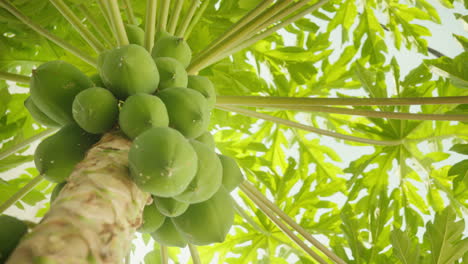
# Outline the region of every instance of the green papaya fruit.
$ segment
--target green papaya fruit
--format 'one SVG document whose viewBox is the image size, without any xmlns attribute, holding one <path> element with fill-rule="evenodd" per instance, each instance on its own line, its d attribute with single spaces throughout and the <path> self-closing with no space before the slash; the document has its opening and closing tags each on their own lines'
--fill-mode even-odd
<svg viewBox="0 0 468 264">
<path fill-rule="evenodd" d="M 159 84 L 159 73 L 155 63 L 151 56 L 146 49 L 141 46 L 133 44 L 129 44 L 100 54 L 98 64 L 101 78 L 106 88 L 110 90 L 117 98 L 124 99 L 131 95 L 138 93 L 146 93 L 150 94 L 155 92 Z"/>
<path fill-rule="evenodd" d="M 188 75 L 188 82 L 187 87 L 198 91 L 206 98 L 210 109 L 213 109 L 215 105 L 216 101 L 216 92 L 213 83 L 207 77 L 203 76 L 194 75 L 190 75 L 189 77 Z"/>
<path fill-rule="evenodd" d="M 184 191 L 194 177 L 197 171 L 197 159 L 196 152 L 188 141 L 181 133 L 174 129 L 167 127 L 156 127 L 147 130 L 141 134 L 134 140 L 129 152 L 129 162 L 130 174 L 136 184 L 144 191 L 160 197 L 172 197 Z"/>
<path fill-rule="evenodd" d="M 210 120 L 210 112 L 206 100 L 201 93 L 191 89 L 185 88 L 169 88 L 160 91 L 157 95 L 164 103 L 168 111 L 169 117 L 169 125 L 182 133 L 186 138 L 195 138 L 201 135 L 208 127 Z"/>
<path fill-rule="evenodd" d="M 169 57 L 173 58 L 177 60 L 186 68 L 190 63 L 192 55 L 192 51 L 186 41 L 182 38 L 171 36 L 163 36 L 158 39 L 154 46 L 152 50 L 152 54 L 153 58 L 165 57 Z"/>
<path fill-rule="evenodd" d="M 95 134 L 101 134 L 111 129 L 116 124 L 119 114 L 118 101 L 109 90 L 99 87 L 92 87 L 80 92 L 75 98 L 73 102 L 72 109 L 73 116 L 78 125 L 87 132 Z"/>
<path fill-rule="evenodd" d="M 178 216 L 185 212 L 189 206 L 189 203 L 181 202 L 178 201 L 172 198 L 165 198 L 161 197 L 153 196 L 154 201 L 157 208 L 159 212 L 168 217 L 173 217 Z"/>
<path fill-rule="evenodd" d="M 185 239 L 174 226 L 173 222 L 172 222 L 171 218 L 166 217 L 163 225 L 154 232 L 151 235 L 153 239 L 162 245 L 172 247 L 177 247 L 184 248 L 187 244 L 187 243 Z"/>
<path fill-rule="evenodd" d="M 160 75 L 160 81 L 158 89 L 161 90 L 166 88 L 175 87 L 187 87 L 188 80 L 187 73 L 185 69 L 181 63 L 174 59 L 169 57 L 162 57 L 154 59 L 158 68 Z"/>
<path fill-rule="evenodd" d="M 26 224 L 22 221 L 14 217 L 6 215 L 0 215 L 0 263 L 5 263 L 8 258 L 17 246 L 21 239 L 27 232 L 28 228 Z"/>
<path fill-rule="evenodd" d="M 90 80 L 95 84 L 92 86 L 97 87 L 105 87 L 104 83 L 103 83 L 101 78 L 99 74 L 94 74 L 90 76 Z"/>
<path fill-rule="evenodd" d="M 44 174 L 45 179 L 50 181 L 59 183 L 64 181 L 72 172 L 76 164 L 83 159 L 87 150 L 100 139 L 97 135 L 90 134 L 83 130 L 77 124 L 69 124 L 60 129 L 57 133 L 43 140 L 38 146 L 35 151 L 34 158 L 35 165 L 40 174 Z"/>
<path fill-rule="evenodd" d="M 242 173 L 236 161 L 232 158 L 228 156 L 218 154 L 218 156 L 222 164 L 223 171 L 222 184 L 226 189 L 230 192 L 240 185 L 244 180 L 243 174 Z"/>
<path fill-rule="evenodd" d="M 144 46 L 144 37 L 145 33 L 144 30 L 139 27 L 139 26 L 131 24 L 125 24 L 125 28 L 129 42 L 130 44 L 134 44 L 142 46 Z"/>
<path fill-rule="evenodd" d="M 149 128 L 156 127 L 167 127 L 169 123 L 169 119 L 167 110 L 162 100 L 155 96 L 146 94 L 136 94 L 128 97 L 121 109 L 119 116 L 119 124 L 121 129 L 129 138 L 133 139 Z"/>
<path fill-rule="evenodd" d="M 51 204 L 57 197 L 63 188 L 65 186 L 67 182 L 65 180 L 64 182 L 58 183 L 54 188 L 51 194 L 50 201 Z"/>
<path fill-rule="evenodd" d="M 234 208 L 231 196 L 230 196 L 228 191 L 221 187 L 215 195 L 207 201 L 190 205 L 186 212 L 179 216 L 172 219 L 176 228 L 186 239 L 188 243 L 200 246 L 223 242 L 233 223 L 234 219 Z"/>
<path fill-rule="evenodd" d="M 172 35 L 166 31 L 164 30 L 158 30 L 155 35 L 155 39 L 154 43 L 157 43 L 158 40 L 164 37 L 173 37 L 173 35 Z"/>
<path fill-rule="evenodd" d="M 185 191 L 173 198 L 179 201 L 189 203 L 197 203 L 205 201 L 212 197 L 219 189 L 222 184 L 222 174 L 223 170 L 221 162 L 215 152 L 209 147 L 202 143 L 195 140 L 189 140 L 197 154 L 198 160 L 198 169 L 195 177 Z"/>
<path fill-rule="evenodd" d="M 162 214 L 160 213 L 156 207 L 154 202 L 149 205 L 145 206 L 143 213 L 143 224 L 139 227 L 138 231 L 141 233 L 152 233 L 162 226 L 166 217 Z"/>
<path fill-rule="evenodd" d="M 51 61 L 43 64 L 33 71 L 30 84 L 31 97 L 38 108 L 47 116 L 61 125 L 64 125 L 75 122 L 72 115 L 72 102 L 76 95 L 83 90 L 93 86 L 92 81 L 83 73 L 79 69 L 72 65 L 63 61 Z"/>
<path fill-rule="evenodd" d="M 26 108 L 36 122 L 47 127 L 60 127 L 61 125 L 46 115 L 38 108 L 30 96 L 24 102 L 24 104 Z"/>
<path fill-rule="evenodd" d="M 203 134 L 196 138 L 194 139 L 196 140 L 203 143 L 209 147 L 210 149 L 214 150 L 216 146 L 215 143 L 214 137 L 213 136 L 210 132 L 206 131 Z"/>
</svg>

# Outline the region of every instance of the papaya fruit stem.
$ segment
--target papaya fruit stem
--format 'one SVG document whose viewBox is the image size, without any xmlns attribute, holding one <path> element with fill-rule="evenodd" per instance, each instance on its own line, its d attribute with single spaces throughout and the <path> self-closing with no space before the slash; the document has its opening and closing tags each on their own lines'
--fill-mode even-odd
<svg viewBox="0 0 468 264">
<path fill-rule="evenodd" d="M 49 0 L 56 8 L 62 15 L 75 29 L 79 34 L 98 54 L 106 49 L 97 38 L 81 21 L 76 15 L 68 6 L 64 1 L 60 0 Z"/>
<path fill-rule="evenodd" d="M 166 31 L 170 5 L 171 0 L 161 0 L 161 11 L 160 16 L 159 31 Z"/>
<path fill-rule="evenodd" d="M 128 38 L 122 18 L 119 7 L 118 0 L 109 0 L 108 2 L 110 14 L 110 20 L 111 20 L 114 27 L 115 32 L 117 41 L 119 46 L 125 46 L 129 44 L 129 42 Z"/>
<path fill-rule="evenodd" d="M 96 58 L 91 57 L 86 53 L 75 47 L 70 44 L 64 40 L 54 35 L 39 25 L 34 22 L 26 16 L 18 9 L 6 0 L 0 0 L 0 7 L 2 7 L 22 22 L 28 26 L 42 36 L 53 42 L 57 45 L 76 56 L 92 66 L 96 68 L 97 66 L 97 62 Z"/>
<path fill-rule="evenodd" d="M 231 28 L 226 31 L 220 36 L 212 42 L 202 51 L 196 56 L 197 59 L 201 57 L 206 55 L 208 52 L 210 50 L 224 40 L 229 37 L 233 34 L 238 31 L 244 26 L 266 10 L 271 4 L 274 0 L 264 0 L 260 3 L 253 9 L 231 26 Z"/>
<path fill-rule="evenodd" d="M 11 207 L 13 205 L 20 200 L 33 189 L 44 179 L 43 175 L 39 175 L 35 177 L 23 187 L 14 194 L 2 204 L 0 206 L 0 214 L 1 214 Z"/>
<path fill-rule="evenodd" d="M 200 258 L 199 253 L 196 246 L 189 243 L 188 244 L 188 245 L 190 252 L 193 263 L 194 264 L 201 264 L 201 262 Z"/>
<path fill-rule="evenodd" d="M 267 205 L 263 200 L 258 197 L 248 188 L 243 184 L 241 184 L 240 187 L 244 194 L 246 194 L 249 198 L 272 222 L 287 236 L 298 246 L 306 252 L 310 256 L 321 264 L 325 264 L 329 263 L 325 260 L 310 248 L 297 236 L 281 221 Z M 345 262 L 339 262 L 341 264 Z"/>
<path fill-rule="evenodd" d="M 134 14 L 132 5 L 130 0 L 123 0 L 124 6 L 125 11 L 126 11 L 128 23 L 130 24 L 137 25 L 137 22 Z"/>
<path fill-rule="evenodd" d="M 27 139 L 0 152 L 0 160 L 1 160 L 27 147 L 32 143 L 57 131 L 56 130 L 56 129 L 49 128 Z"/>
<path fill-rule="evenodd" d="M 199 6 L 200 2 L 199 0 L 193 0 L 192 2 L 191 0 L 191 5 L 181 24 L 177 29 L 175 36 L 179 37 L 183 37 L 196 11 L 198 6 Z"/>
<path fill-rule="evenodd" d="M 144 45 L 146 50 L 151 53 L 152 47 L 153 49 L 156 27 L 157 5 L 157 0 L 147 0 L 146 10 L 145 27 L 145 32 Z"/>
<path fill-rule="evenodd" d="M 320 251 L 339 264 L 345 264 L 347 263 L 317 240 L 303 228 L 292 219 L 273 203 L 270 201 L 258 190 L 248 181 L 244 181 L 240 186 L 241 190 L 249 196 L 250 199 L 252 197 L 267 207 L 270 210 L 275 213 L 285 222 L 312 244 L 320 250 Z"/>
<path fill-rule="evenodd" d="M 3 80 L 12 81 L 17 83 L 28 84 L 30 83 L 30 77 L 28 76 L 22 75 L 6 72 L 0 71 L 0 79 Z"/>
<path fill-rule="evenodd" d="M 78 7 L 83 15 L 84 15 L 86 19 L 91 25 L 99 34 L 109 47 L 112 47 L 113 45 L 111 41 L 112 37 L 109 33 L 96 19 L 92 14 L 92 13 L 84 4 L 80 4 Z M 104 16 L 105 18 L 106 20 L 106 16 Z"/>
<path fill-rule="evenodd" d="M 293 105 L 300 106 L 328 106 L 332 105 L 353 106 L 386 106 L 409 105 L 427 105 L 450 104 L 465 104 L 468 100 L 468 96 L 436 97 L 418 97 L 396 98 L 321 98 L 299 97 L 284 97 L 262 96 L 217 96 L 217 105 L 222 106 L 261 106 L 266 107 L 273 105 L 284 107 L 288 107 Z"/>
<path fill-rule="evenodd" d="M 171 35 L 173 35 L 174 34 L 179 21 L 180 16 L 182 9 L 184 1 L 182 0 L 176 0 L 176 4 L 172 15 L 169 20 L 168 25 L 167 32 Z"/>
<path fill-rule="evenodd" d="M 392 146 L 401 145 L 404 141 L 403 139 L 397 140 L 377 140 L 357 137 L 339 133 L 317 128 L 292 121 L 286 119 L 280 118 L 273 116 L 237 107 L 227 106 L 219 106 L 219 105 L 215 108 L 222 110 L 235 112 L 239 114 L 247 116 L 261 119 L 290 127 L 299 129 L 315 133 L 321 135 L 329 136 L 338 139 L 343 139 L 349 141 L 357 142 L 371 145 Z"/>
<path fill-rule="evenodd" d="M 192 20 L 185 33 L 184 34 L 184 39 L 188 39 L 193 29 L 197 24 L 201 18 L 208 5 L 210 1 L 209 0 L 205 0 L 197 11 L 197 12 Z"/>
<path fill-rule="evenodd" d="M 169 262 L 168 250 L 166 246 L 160 245 L 161 261 L 162 264 L 168 264 Z"/>
</svg>

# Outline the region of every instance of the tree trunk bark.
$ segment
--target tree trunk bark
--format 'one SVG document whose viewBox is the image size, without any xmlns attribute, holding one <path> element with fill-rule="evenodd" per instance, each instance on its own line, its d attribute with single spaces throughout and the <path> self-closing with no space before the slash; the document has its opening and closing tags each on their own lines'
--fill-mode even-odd
<svg viewBox="0 0 468 264">
<path fill-rule="evenodd" d="M 94 263 L 92 264 L 122 263 L 130 249 L 132 239 L 137 228 L 141 225 L 143 208 L 152 199 L 149 194 L 141 191 L 128 176 L 128 153 L 131 142 L 120 136 L 112 134 L 106 134 L 87 154 L 84 160 L 77 165 L 74 171 L 70 176 L 67 183 L 51 206 L 50 210 L 38 225 L 22 240 L 9 259 L 7 264 L 60 264 L 64 263 L 71 264 Z"/>
</svg>

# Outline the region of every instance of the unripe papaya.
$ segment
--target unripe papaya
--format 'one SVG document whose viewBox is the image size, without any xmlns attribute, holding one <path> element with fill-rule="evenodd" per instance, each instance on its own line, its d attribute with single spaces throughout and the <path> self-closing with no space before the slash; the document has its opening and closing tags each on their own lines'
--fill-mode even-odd
<svg viewBox="0 0 468 264">
<path fill-rule="evenodd" d="M 232 158 L 228 156 L 222 155 L 218 155 L 218 156 L 221 161 L 223 170 L 222 185 L 230 192 L 240 185 L 244 180 L 243 175 L 236 161 Z"/>
<path fill-rule="evenodd" d="M 144 37 L 145 33 L 144 30 L 139 27 L 139 26 L 131 24 L 125 24 L 125 28 L 129 42 L 130 44 L 134 44 L 142 46 L 144 46 Z"/>
<path fill-rule="evenodd" d="M 119 114 L 118 101 L 109 90 L 99 87 L 92 87 L 81 92 L 76 96 L 73 102 L 72 109 L 73 116 L 78 125 L 87 132 L 95 134 L 101 134 L 111 129 L 116 124 Z"/>
<path fill-rule="evenodd" d="M 215 143 L 215 141 L 212 134 L 210 132 L 206 131 L 203 134 L 196 138 L 194 139 L 196 140 L 203 143 L 209 147 L 210 149 L 214 150 L 216 146 Z"/>
<path fill-rule="evenodd" d="M 219 189 L 222 184 L 222 165 L 216 153 L 209 147 L 202 143 L 195 140 L 189 140 L 197 154 L 198 160 L 198 169 L 195 177 L 184 192 L 173 198 L 179 201 L 189 203 L 197 203 L 205 201 L 212 197 Z"/>
<path fill-rule="evenodd" d="M 217 193 L 213 197 L 206 201 L 201 203 L 191 204 L 185 213 L 172 219 L 177 230 L 186 238 L 187 242 L 196 245 L 207 245 L 213 243 L 220 243 L 224 241 L 234 221 L 234 208 L 231 196 L 230 196 L 228 191 L 221 187 Z"/>
<path fill-rule="evenodd" d="M 155 96 L 146 94 L 136 94 L 128 97 L 121 109 L 119 116 L 119 124 L 121 129 L 128 137 L 133 139 L 149 128 L 156 127 L 167 127 L 169 123 L 169 119 L 167 110 L 162 100 Z"/>
<path fill-rule="evenodd" d="M 188 141 L 181 133 L 174 129 L 167 127 L 156 127 L 147 130 L 140 135 L 134 140 L 129 152 L 129 162 L 130 174 L 136 184 L 144 191 L 160 197 L 172 197 L 184 191 L 194 177 L 197 171 L 197 159 L 196 152 Z"/>
<path fill-rule="evenodd" d="M 173 37 L 173 35 L 172 35 L 166 31 L 162 30 L 158 30 L 155 35 L 154 43 L 157 43 L 158 40 L 164 37 Z"/>
<path fill-rule="evenodd" d="M 64 182 L 58 183 L 54 188 L 51 194 L 50 201 L 51 204 L 57 197 L 63 188 L 65 186 L 67 182 L 65 180 Z"/>
<path fill-rule="evenodd" d="M 35 150 L 34 161 L 37 169 L 39 173 L 44 174 L 45 179 L 50 181 L 59 183 L 64 181 L 72 172 L 76 164 L 83 159 L 87 150 L 98 141 L 99 137 L 96 135 L 90 134 L 83 130 L 77 124 L 69 124 L 60 129 L 57 133 L 47 138 L 41 142 Z"/>
<path fill-rule="evenodd" d="M 215 105 L 216 101 L 216 92 L 213 83 L 207 77 L 203 76 L 194 75 L 190 75 L 189 77 L 188 75 L 188 82 L 187 87 L 198 91 L 206 98 L 210 109 L 213 109 Z"/>
<path fill-rule="evenodd" d="M 187 87 L 188 80 L 187 73 L 185 69 L 181 63 L 175 59 L 168 57 L 162 57 L 154 59 L 158 68 L 160 75 L 160 81 L 158 89 L 161 90 L 166 88 L 175 87 Z"/>
<path fill-rule="evenodd" d="M 156 207 L 154 202 L 149 205 L 145 206 L 143 213 L 143 224 L 139 227 L 138 231 L 141 233 L 152 233 L 162 226 L 166 217 L 162 214 L 160 213 Z"/>
<path fill-rule="evenodd" d="M 29 97 L 25 100 L 24 104 L 28 111 L 36 122 L 47 127 L 60 127 L 61 125 L 56 122 L 42 112 L 35 104 L 31 97 Z"/>
<path fill-rule="evenodd" d="M 178 201 L 172 198 L 165 198 L 161 197 L 153 196 L 154 202 L 159 212 L 168 217 L 175 217 L 180 215 L 186 211 L 189 206 L 189 203 L 181 202 Z"/>
<path fill-rule="evenodd" d="M 90 80 L 95 84 L 92 86 L 97 87 L 105 87 L 104 83 L 103 83 L 101 78 L 99 74 L 94 74 L 90 76 Z"/>
<path fill-rule="evenodd" d="M 75 122 L 72 115 L 72 103 L 76 95 L 83 90 L 93 86 L 92 81 L 76 67 L 63 61 L 51 61 L 43 64 L 33 71 L 30 86 L 31 97 L 38 108 L 47 116 L 61 125 L 64 125 Z"/>
<path fill-rule="evenodd" d="M 14 217 L 6 215 L 0 215 L 0 263 L 5 263 L 8 258 L 13 251 L 16 247 L 21 239 L 27 232 L 28 228 L 26 224 L 22 221 Z"/>
<path fill-rule="evenodd" d="M 186 68 L 190 63 L 192 55 L 192 51 L 186 41 L 182 38 L 171 36 L 163 36 L 159 38 L 152 50 L 152 54 L 153 58 L 165 57 L 169 57 L 173 58 L 177 60 Z"/>
<path fill-rule="evenodd" d="M 169 88 L 160 91 L 157 95 L 164 103 L 168 111 L 169 117 L 169 125 L 182 133 L 186 138 L 194 138 L 200 136 L 207 128 L 209 124 L 210 114 L 206 100 L 201 93 L 191 89 L 185 88 Z"/>
<path fill-rule="evenodd" d="M 172 222 L 171 218 L 166 217 L 163 225 L 154 232 L 151 235 L 155 241 L 156 241 L 162 245 L 172 247 L 172 246 L 177 247 L 184 248 L 187 244 L 187 243 L 185 239 L 174 226 L 173 222 Z"/>
<path fill-rule="evenodd" d="M 150 94 L 155 92 L 159 84 L 159 73 L 155 63 L 151 56 L 146 49 L 141 46 L 132 44 L 126 46 L 120 47 L 113 50 L 101 53 L 99 57 L 98 67 L 100 71 L 100 75 L 105 87 L 111 91 L 115 96 L 121 99 L 124 99 L 131 95 L 138 93 L 146 93 Z"/>
</svg>

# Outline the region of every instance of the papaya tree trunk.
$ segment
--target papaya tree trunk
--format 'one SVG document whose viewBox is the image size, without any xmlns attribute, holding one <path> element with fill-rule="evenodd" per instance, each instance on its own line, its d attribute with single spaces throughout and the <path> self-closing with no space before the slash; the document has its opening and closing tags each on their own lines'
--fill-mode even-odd
<svg viewBox="0 0 468 264">
<path fill-rule="evenodd" d="M 147 193 L 141 191 L 128 176 L 128 153 L 131 142 L 120 136 L 108 133 L 93 148 L 89 150 L 84 160 L 76 166 L 67 183 L 51 206 L 50 210 L 39 224 L 22 240 L 9 259 L 8 264 L 24 264 L 33 263 L 56 264 L 65 263 L 72 264 L 91 263 L 95 264 L 106 263 L 122 263 L 130 249 L 132 239 L 136 230 L 142 224 L 142 214 L 144 206 L 151 201 L 151 196 Z"/>
</svg>

